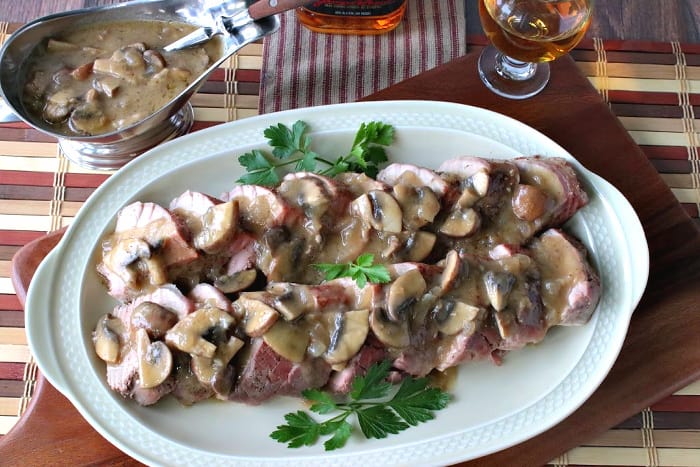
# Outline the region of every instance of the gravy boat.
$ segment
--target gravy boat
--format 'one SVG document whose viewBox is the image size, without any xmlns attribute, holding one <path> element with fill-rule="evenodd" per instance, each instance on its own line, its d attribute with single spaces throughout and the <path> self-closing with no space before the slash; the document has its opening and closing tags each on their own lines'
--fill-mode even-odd
<svg viewBox="0 0 700 467">
<path fill-rule="evenodd" d="M 81 9 L 42 17 L 27 24 L 8 38 L 0 51 L 0 92 L 6 103 L 19 118 L 33 127 L 57 139 L 61 150 L 68 159 L 84 167 L 98 169 L 117 169 L 146 150 L 164 141 L 186 133 L 194 123 L 194 113 L 189 100 L 211 73 L 233 54 L 246 45 L 276 31 L 279 27 L 279 20 L 275 15 L 253 20 L 247 11 L 251 1 L 237 0 L 136 0 L 109 6 Z M 221 41 L 223 53 L 221 57 L 172 100 L 159 110 L 140 121 L 120 130 L 93 136 L 74 136 L 57 133 L 45 122 L 27 112 L 22 101 L 22 94 L 26 73 L 26 59 L 37 45 L 47 38 L 69 29 L 100 22 L 125 21 L 131 20 L 151 20 L 185 22 L 206 29 L 210 34 L 217 35 Z M 277 5 L 278 1 L 270 0 L 271 7 Z"/>
</svg>

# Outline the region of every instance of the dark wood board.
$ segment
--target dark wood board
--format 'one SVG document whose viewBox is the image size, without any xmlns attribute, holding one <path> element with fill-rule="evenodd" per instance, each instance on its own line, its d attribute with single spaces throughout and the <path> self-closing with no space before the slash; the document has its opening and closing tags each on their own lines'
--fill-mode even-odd
<svg viewBox="0 0 700 467">
<path fill-rule="evenodd" d="M 522 121 L 544 133 L 567 149 L 584 165 L 613 183 L 631 202 L 642 221 L 650 248 L 651 268 L 647 290 L 633 317 L 629 332 L 619 358 L 603 384 L 581 408 L 557 426 L 522 444 L 463 465 L 541 465 L 622 421 L 700 377 L 700 346 L 694 345 L 700 332 L 700 231 L 683 210 L 661 178 L 571 59 L 566 57 L 552 64 L 552 81 L 543 94 L 525 101 L 514 102 L 493 95 L 478 81 L 475 55 L 471 54 L 375 94 L 367 99 L 431 99 L 475 105 L 497 111 Z M 61 462 L 75 465 L 101 463 L 131 465 L 137 463 L 118 451 L 93 430 L 66 400 L 40 376 L 34 397 L 28 410 L 13 430 L 0 441 L 0 458 L 12 465 L 43 464 Z M 14 278 L 29 278 L 37 261 L 48 249 L 35 246 L 22 249 L 15 259 Z M 28 284 L 16 280 L 23 288 Z"/>
</svg>

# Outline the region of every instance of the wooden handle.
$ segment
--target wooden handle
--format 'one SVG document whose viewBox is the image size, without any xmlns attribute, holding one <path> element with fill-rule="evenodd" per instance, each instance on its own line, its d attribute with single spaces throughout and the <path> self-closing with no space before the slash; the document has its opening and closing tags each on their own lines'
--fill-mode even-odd
<svg viewBox="0 0 700 467">
<path fill-rule="evenodd" d="M 310 0 L 261 0 L 249 6 L 248 11 L 249 15 L 255 20 L 256 20 L 270 16 L 310 3 Z"/>
</svg>

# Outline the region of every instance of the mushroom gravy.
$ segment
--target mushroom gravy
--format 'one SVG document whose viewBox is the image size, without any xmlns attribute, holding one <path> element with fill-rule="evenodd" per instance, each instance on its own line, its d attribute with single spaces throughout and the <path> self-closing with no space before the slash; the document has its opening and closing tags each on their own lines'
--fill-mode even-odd
<svg viewBox="0 0 700 467">
<path fill-rule="evenodd" d="M 88 25 L 48 39 L 35 48 L 25 64 L 23 102 L 30 114 L 40 121 L 46 122 L 55 133 L 77 136 L 98 135 L 120 130 L 140 121 L 162 108 L 208 69 L 223 53 L 220 41 L 215 39 L 201 46 L 170 52 L 163 51 L 163 47 L 196 29 L 193 25 L 175 22 L 131 20 Z"/>
<path fill-rule="evenodd" d="M 332 179 L 310 173 L 289 173 L 274 189 L 242 184 L 218 197 L 187 191 L 165 206 L 137 201 L 119 211 L 114 231 L 104 239 L 98 270 L 113 297 L 123 303 L 99 320 L 93 335 L 97 355 L 106 362 L 108 386 L 124 396 L 148 406 L 169 393 L 186 405 L 209 397 L 257 404 L 277 395 L 299 395 L 304 388 L 323 388 L 340 394 L 349 391 L 352 379 L 379 360 L 391 360 L 395 378 L 443 372 L 469 360 L 490 359 L 498 364 L 506 353 L 543 340 L 551 326 L 586 324 L 598 304 L 601 285 L 582 245 L 558 228 L 589 201 L 570 165 L 563 160 L 532 157 L 504 161 L 465 157 L 446 161 L 435 171 L 406 164 L 389 164 L 375 180 L 359 174 L 345 173 Z M 390 282 L 361 287 L 348 277 L 326 281 L 313 264 L 349 262 L 368 252 L 389 270 Z"/>
</svg>

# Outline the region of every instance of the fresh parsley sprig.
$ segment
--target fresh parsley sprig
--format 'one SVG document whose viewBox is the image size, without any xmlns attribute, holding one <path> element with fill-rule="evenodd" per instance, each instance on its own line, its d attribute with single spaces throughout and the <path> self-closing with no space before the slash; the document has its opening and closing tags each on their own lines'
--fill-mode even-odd
<svg viewBox="0 0 700 467">
<path fill-rule="evenodd" d="M 277 427 L 270 437 L 293 448 L 315 445 L 321 436 L 331 436 L 323 443 L 326 451 L 342 448 L 351 436 L 354 427 L 348 420 L 351 415 L 355 415 L 361 431 L 366 438 L 384 438 L 391 434 L 396 434 L 411 427 L 433 419 L 435 411 L 445 408 L 450 399 L 450 395 L 436 387 L 430 387 L 426 378 L 405 378 L 400 384 L 397 391 L 391 396 L 392 385 L 386 381 L 391 365 L 387 360 L 371 366 L 364 376 L 359 376 L 354 379 L 346 402 L 336 402 L 328 393 L 315 389 L 304 390 L 302 394 L 312 404 L 308 410 L 323 415 L 338 411 L 338 415 L 319 423 L 307 413 L 301 410 L 285 415 L 286 424 Z"/>
<path fill-rule="evenodd" d="M 325 274 L 325 280 L 331 280 L 342 277 L 349 277 L 353 279 L 360 288 L 364 288 L 367 283 L 387 283 L 391 280 L 388 269 L 383 264 L 373 264 L 374 260 L 374 254 L 366 253 L 359 256 L 354 262 L 337 264 L 331 263 L 322 263 L 312 265 Z"/>
<path fill-rule="evenodd" d="M 393 141 L 394 130 L 392 126 L 381 122 L 362 123 L 357 132 L 350 152 L 333 160 L 322 157 L 310 148 L 311 138 L 307 133 L 309 125 L 302 121 L 297 121 L 290 128 L 281 123 L 269 127 L 263 132 L 273 150 L 269 155 L 258 148 L 242 155 L 238 159 L 240 164 L 246 169 L 246 173 L 237 180 L 240 183 L 272 186 L 280 182 L 278 169 L 294 165 L 294 170 L 313 172 L 332 177 L 340 173 L 349 171 L 362 172 L 373 178 L 377 175 L 380 164 L 388 160 L 384 147 L 390 145 Z M 319 163 L 328 166 L 323 169 L 318 168 Z"/>
</svg>

